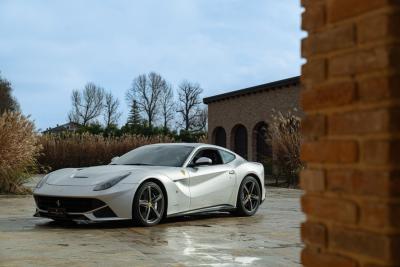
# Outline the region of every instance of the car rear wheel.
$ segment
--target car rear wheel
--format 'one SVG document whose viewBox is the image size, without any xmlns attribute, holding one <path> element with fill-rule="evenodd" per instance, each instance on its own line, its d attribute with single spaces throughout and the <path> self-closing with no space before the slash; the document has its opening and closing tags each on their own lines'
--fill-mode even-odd
<svg viewBox="0 0 400 267">
<path fill-rule="evenodd" d="M 250 216 L 254 215 L 257 211 L 260 205 L 261 199 L 261 190 L 256 178 L 250 176 L 246 176 L 243 180 L 239 188 L 237 200 L 237 207 L 234 214 L 241 216 Z"/>
<path fill-rule="evenodd" d="M 135 224 L 143 226 L 152 226 L 158 224 L 162 219 L 164 215 L 165 209 L 165 197 L 163 192 L 159 185 L 153 182 L 145 182 L 138 189 L 134 199 L 133 206 L 133 220 Z"/>
</svg>

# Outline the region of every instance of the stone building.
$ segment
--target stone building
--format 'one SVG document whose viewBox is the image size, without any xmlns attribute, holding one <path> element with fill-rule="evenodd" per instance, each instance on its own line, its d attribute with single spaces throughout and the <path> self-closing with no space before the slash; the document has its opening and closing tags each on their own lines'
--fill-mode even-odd
<svg viewBox="0 0 400 267">
<path fill-rule="evenodd" d="M 277 111 L 286 112 L 295 108 L 299 111 L 300 80 L 298 76 L 286 79 L 277 81 L 239 90 L 204 98 L 203 102 L 208 105 L 208 117 L 209 143 L 226 147 L 234 151 L 249 160 L 258 161 L 264 161 L 263 159 L 272 157 L 272 146 L 268 144 L 266 136 L 271 119 L 271 115 L 274 109 Z"/>
</svg>

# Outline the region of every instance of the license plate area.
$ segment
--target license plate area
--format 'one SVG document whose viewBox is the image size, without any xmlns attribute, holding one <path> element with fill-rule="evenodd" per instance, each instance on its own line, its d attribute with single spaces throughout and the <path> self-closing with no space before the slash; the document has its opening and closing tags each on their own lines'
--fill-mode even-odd
<svg viewBox="0 0 400 267">
<path fill-rule="evenodd" d="M 55 217 L 66 217 L 66 212 L 65 208 L 49 208 L 48 210 L 48 214 Z"/>
</svg>

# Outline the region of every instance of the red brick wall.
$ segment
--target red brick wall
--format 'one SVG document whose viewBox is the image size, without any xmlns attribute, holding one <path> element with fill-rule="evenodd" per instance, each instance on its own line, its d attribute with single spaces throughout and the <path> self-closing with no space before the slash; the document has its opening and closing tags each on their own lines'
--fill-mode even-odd
<svg viewBox="0 0 400 267">
<path fill-rule="evenodd" d="M 248 139 L 247 141 L 248 145 L 247 154 L 249 160 L 256 160 L 255 155 L 255 142 L 253 132 L 256 125 L 261 122 L 271 123 L 272 119 L 272 109 L 285 113 L 290 110 L 291 112 L 294 108 L 298 109 L 298 116 L 303 114 L 298 108 L 300 91 L 298 85 L 295 86 L 290 86 L 243 96 L 227 99 L 222 101 L 214 102 L 208 104 L 208 119 L 209 143 L 212 143 L 212 139 L 213 133 L 216 127 L 223 127 L 226 132 L 227 148 L 233 149 L 232 136 L 232 130 L 236 125 L 241 124 L 246 127 Z"/>
<path fill-rule="evenodd" d="M 301 173 L 301 184 L 305 192 L 301 201 L 303 211 L 308 216 L 301 229 L 302 239 L 305 244 L 301 257 L 304 266 L 377 266 L 400 266 L 400 0 L 302 0 L 302 4 L 305 9 L 302 19 L 302 28 L 309 34 L 302 42 L 302 55 L 307 61 L 302 68 L 302 83 L 301 104 L 306 114 L 302 127 L 304 139 L 300 156 L 307 162 L 307 169 Z"/>
</svg>

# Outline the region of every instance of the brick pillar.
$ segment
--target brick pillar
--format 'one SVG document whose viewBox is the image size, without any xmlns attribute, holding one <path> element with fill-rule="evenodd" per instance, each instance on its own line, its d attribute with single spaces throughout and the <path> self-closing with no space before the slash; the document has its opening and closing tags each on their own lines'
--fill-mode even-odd
<svg viewBox="0 0 400 267">
<path fill-rule="evenodd" d="M 301 151 L 301 158 L 307 162 L 307 169 L 301 173 L 301 186 L 306 191 L 301 201 L 303 212 L 308 216 L 301 228 L 302 239 L 305 244 L 301 257 L 302 263 L 306 266 L 358 266 L 363 267 L 382 266 L 400 266 L 400 0 L 302 0 L 302 4 L 305 9 L 302 20 L 302 28 L 308 32 L 308 37 L 302 41 L 302 55 L 307 61 L 302 68 L 302 90 L 301 103 L 306 115 L 302 125 L 304 140 Z"/>
</svg>

